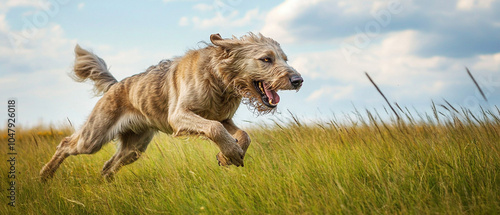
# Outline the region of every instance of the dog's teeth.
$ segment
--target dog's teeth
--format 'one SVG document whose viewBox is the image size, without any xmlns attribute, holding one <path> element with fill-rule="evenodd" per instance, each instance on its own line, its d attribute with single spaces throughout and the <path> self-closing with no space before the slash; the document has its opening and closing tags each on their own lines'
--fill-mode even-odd
<svg viewBox="0 0 500 215">
<path fill-rule="evenodd" d="M 259 87 L 262 92 L 265 92 L 263 86 L 262 82 L 259 82 Z"/>
<path fill-rule="evenodd" d="M 273 103 L 272 99 L 269 99 L 269 103 L 272 105 L 277 105 Z"/>
</svg>

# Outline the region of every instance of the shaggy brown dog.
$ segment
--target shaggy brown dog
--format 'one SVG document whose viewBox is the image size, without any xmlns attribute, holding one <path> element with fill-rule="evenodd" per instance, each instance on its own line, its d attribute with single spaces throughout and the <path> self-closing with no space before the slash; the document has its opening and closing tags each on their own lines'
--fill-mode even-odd
<svg viewBox="0 0 500 215">
<path fill-rule="evenodd" d="M 243 159 L 250 143 L 250 139 L 246 132 L 240 129 L 233 123 L 232 118 L 241 102 L 248 104 L 260 113 L 268 113 L 273 111 L 280 100 L 277 90 L 297 90 L 301 87 L 303 80 L 298 72 L 287 64 L 287 58 L 277 42 L 270 38 L 250 33 L 240 38 L 223 39 L 219 34 L 210 35 L 210 39 L 212 43 L 201 49 L 188 51 L 184 56 L 169 60 L 161 61 L 158 65 L 149 67 L 146 72 L 129 77 L 119 82 L 110 74 L 104 61 L 96 55 L 77 46 L 75 48 L 74 78 L 78 81 L 93 80 L 97 94 L 103 94 L 102 98 L 98 101 L 88 119 L 81 129 L 61 141 L 53 157 L 42 169 L 40 174 L 43 181 L 51 178 L 64 159 L 71 155 L 92 154 L 100 150 L 103 145 L 115 138 L 119 140 L 117 151 L 111 159 L 106 162 L 102 170 L 103 177 L 109 179 L 123 166 L 135 162 L 146 149 L 157 130 L 176 135 L 192 134 L 205 136 L 217 144 L 221 151 L 216 156 L 220 166 L 232 165 L 243 166 Z"/>
</svg>

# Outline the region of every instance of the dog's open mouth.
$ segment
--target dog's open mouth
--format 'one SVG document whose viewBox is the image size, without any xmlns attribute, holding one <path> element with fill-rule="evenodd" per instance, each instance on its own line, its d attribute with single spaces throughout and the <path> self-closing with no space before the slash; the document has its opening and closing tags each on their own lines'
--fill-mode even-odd
<svg viewBox="0 0 500 215">
<path fill-rule="evenodd" d="M 275 108 L 279 102 L 280 100 L 280 98 L 276 91 L 269 88 L 268 84 L 264 83 L 266 82 L 258 81 L 254 81 L 254 85 L 258 93 L 261 95 L 261 99 L 263 103 L 267 106 L 271 108 Z"/>
</svg>

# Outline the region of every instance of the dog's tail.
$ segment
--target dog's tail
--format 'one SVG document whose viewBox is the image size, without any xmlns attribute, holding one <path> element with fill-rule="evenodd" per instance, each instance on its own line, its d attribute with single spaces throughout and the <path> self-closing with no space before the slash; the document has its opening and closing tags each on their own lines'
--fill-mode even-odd
<svg viewBox="0 0 500 215">
<path fill-rule="evenodd" d="M 82 82 L 88 79 L 92 80 L 94 83 L 94 91 L 96 95 L 101 95 L 108 91 L 110 87 L 114 84 L 118 82 L 108 70 L 107 66 L 104 60 L 99 57 L 91 52 L 83 49 L 77 44 L 75 47 L 75 53 L 74 74 L 71 75 L 74 80 L 78 82 Z"/>
</svg>

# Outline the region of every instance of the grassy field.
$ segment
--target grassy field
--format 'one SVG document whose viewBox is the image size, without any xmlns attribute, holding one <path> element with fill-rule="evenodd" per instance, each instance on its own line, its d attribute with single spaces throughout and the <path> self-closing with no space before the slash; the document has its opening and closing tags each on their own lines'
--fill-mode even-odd
<svg viewBox="0 0 500 215">
<path fill-rule="evenodd" d="M 114 182 L 105 183 L 98 174 L 103 164 L 115 151 L 113 142 L 94 155 L 81 155 L 68 158 L 49 183 L 44 184 L 39 181 L 38 173 L 43 164 L 49 160 L 61 138 L 71 133 L 71 129 L 54 129 L 43 127 L 26 130 L 18 129 L 16 175 L 17 200 L 15 209 L 7 205 L 8 165 L 0 164 L 2 183 L 0 214 L 280 214 L 500 214 L 500 113 L 498 109 L 473 115 L 467 110 L 456 111 L 449 107 L 442 106 L 449 112 L 443 113 L 436 110 L 429 114 L 413 114 L 399 112 L 403 120 L 392 119 L 381 121 L 376 112 L 355 113 L 358 117 L 307 124 L 292 116 L 285 122 L 247 129 L 253 141 L 246 158 L 244 168 L 219 168 L 215 159 L 217 148 L 213 143 L 196 137 L 174 138 L 164 134 L 157 135 L 142 158 L 133 164 L 125 167 L 117 174 Z M 3 136 L 0 154 L 7 155 L 6 140 Z"/>
</svg>

